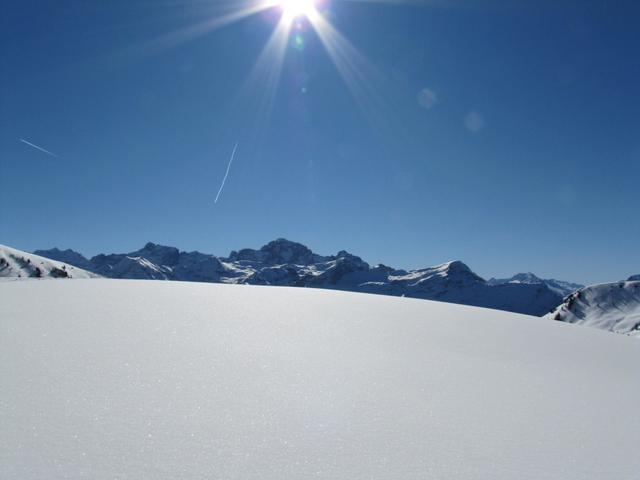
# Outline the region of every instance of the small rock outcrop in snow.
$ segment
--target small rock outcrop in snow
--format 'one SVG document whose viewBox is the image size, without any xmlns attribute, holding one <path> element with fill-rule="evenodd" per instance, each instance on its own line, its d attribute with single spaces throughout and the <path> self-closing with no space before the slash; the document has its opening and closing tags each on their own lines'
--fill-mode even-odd
<svg viewBox="0 0 640 480">
<path fill-rule="evenodd" d="M 0 279 L 55 278 L 94 278 L 99 276 L 95 274 L 74 266 L 73 264 L 56 261 L 33 254 L 14 249 L 0 244 Z"/>
<path fill-rule="evenodd" d="M 640 281 L 620 282 L 595 285 L 583 288 L 565 298 L 564 302 L 545 317 L 555 320 L 588 326 L 619 333 L 631 335 L 640 337 Z"/>
<path fill-rule="evenodd" d="M 125 279 L 150 279 L 310 287 L 323 288 L 445 301 L 541 316 L 562 302 L 563 295 L 543 281 L 491 283 L 478 276 L 466 265 L 459 261 L 448 262 L 434 267 L 408 271 L 396 269 L 382 265 L 372 267 L 358 256 L 342 251 L 330 256 L 317 255 L 304 245 L 281 238 L 269 243 L 258 250 L 248 249 L 234 251 L 226 258 L 195 252 L 182 252 L 175 248 L 149 243 L 139 250 L 124 254 L 97 255 L 89 260 L 73 252 L 74 261 L 91 265 L 90 270 L 106 277 Z M 39 252 L 54 259 L 72 259 L 71 254 L 56 249 Z"/>
</svg>

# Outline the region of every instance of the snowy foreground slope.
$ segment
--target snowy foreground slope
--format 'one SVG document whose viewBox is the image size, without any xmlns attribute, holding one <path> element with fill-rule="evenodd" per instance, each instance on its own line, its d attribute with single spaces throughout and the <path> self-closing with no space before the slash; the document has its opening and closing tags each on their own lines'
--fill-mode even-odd
<svg viewBox="0 0 640 480">
<path fill-rule="evenodd" d="M 49 278 L 96 278 L 100 276 L 84 270 L 75 266 L 18 250 L 0 244 L 0 279 Z"/>
<path fill-rule="evenodd" d="M 635 480 L 640 469 L 640 416 L 636 415 L 640 388 L 640 349 L 635 339 L 532 317 L 437 302 L 312 289 L 146 281 L 96 280 L 69 282 L 8 282 L 0 284 L 0 423 L 0 479 L 105 479 L 428 479 L 584 479 Z"/>
<path fill-rule="evenodd" d="M 595 285 L 583 288 L 567 297 L 554 311 L 548 314 L 546 318 L 593 327 L 608 331 L 640 337 L 640 281 L 632 281 L 632 276 L 629 281 Z"/>
</svg>

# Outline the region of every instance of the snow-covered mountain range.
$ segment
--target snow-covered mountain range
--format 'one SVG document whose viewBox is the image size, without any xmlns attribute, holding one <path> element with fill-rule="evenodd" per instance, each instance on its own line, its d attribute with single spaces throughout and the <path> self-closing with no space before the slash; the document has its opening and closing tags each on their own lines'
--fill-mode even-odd
<svg viewBox="0 0 640 480">
<path fill-rule="evenodd" d="M 0 279 L 53 278 L 94 278 L 100 276 L 77 267 L 74 262 L 57 261 L 33 254 L 14 249 L 0 244 Z"/>
<path fill-rule="evenodd" d="M 71 250 L 38 250 L 37 254 L 78 266 L 109 278 L 132 279 L 151 279 L 310 287 L 333 289 L 426 299 L 477 306 L 541 316 L 560 304 L 568 287 L 564 290 L 556 286 L 570 284 L 553 280 L 537 281 L 485 281 L 460 260 L 418 270 L 402 270 L 382 265 L 371 266 L 359 257 L 344 251 L 328 256 L 318 255 L 302 244 L 278 238 L 257 250 L 247 249 L 231 252 L 227 258 L 196 252 L 183 252 L 176 248 L 149 243 L 139 250 L 130 253 L 101 255 L 88 259 Z"/>
<path fill-rule="evenodd" d="M 640 337 L 640 275 L 634 275 L 627 281 L 595 285 L 583 288 L 566 297 L 562 304 L 545 317 L 551 319 L 571 323 L 579 324 L 619 333 Z"/>
<path fill-rule="evenodd" d="M 31 254 L 0 245 L 0 277 L 29 278 L 87 278 L 101 276 L 109 278 L 193 281 L 215 283 L 308 287 L 417 298 L 469 305 L 551 318 L 566 322 L 591 326 L 614 332 L 640 336 L 640 304 L 639 295 L 640 275 L 631 276 L 628 281 L 587 287 L 578 284 L 552 279 L 542 279 L 531 273 L 521 273 L 507 279 L 492 279 L 485 281 L 461 261 L 453 261 L 422 269 L 403 270 L 381 265 L 371 266 L 359 257 L 344 251 L 328 256 L 316 254 L 302 244 L 279 238 L 256 250 L 246 249 L 231 252 L 227 258 L 196 252 L 184 252 L 176 248 L 149 243 L 139 250 L 124 254 L 101 254 L 89 259 L 72 250 L 39 250 Z"/>
</svg>

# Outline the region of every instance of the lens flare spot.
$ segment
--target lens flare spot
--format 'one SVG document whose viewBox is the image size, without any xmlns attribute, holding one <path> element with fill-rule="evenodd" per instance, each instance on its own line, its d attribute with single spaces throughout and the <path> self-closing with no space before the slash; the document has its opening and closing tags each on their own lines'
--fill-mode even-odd
<svg viewBox="0 0 640 480">
<path fill-rule="evenodd" d="M 428 88 L 423 88 L 418 94 L 418 102 L 420 106 L 428 110 L 434 107 L 438 101 L 437 95 L 432 89 Z"/>
<path fill-rule="evenodd" d="M 300 51 L 304 50 L 305 46 L 305 40 L 303 36 L 299 33 L 296 34 L 292 36 L 292 44 L 294 48 Z"/>
<path fill-rule="evenodd" d="M 485 121 L 483 116 L 479 113 L 475 111 L 471 111 L 465 116 L 464 121 L 464 125 L 469 131 L 473 133 L 477 133 L 481 131 L 485 126 Z"/>
</svg>

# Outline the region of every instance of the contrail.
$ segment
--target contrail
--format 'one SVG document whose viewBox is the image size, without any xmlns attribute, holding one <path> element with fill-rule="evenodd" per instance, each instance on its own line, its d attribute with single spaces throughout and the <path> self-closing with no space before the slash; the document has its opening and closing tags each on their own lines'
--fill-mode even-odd
<svg viewBox="0 0 640 480">
<path fill-rule="evenodd" d="M 236 142 L 229 162 L 227 167 L 226 172 L 218 192 L 215 199 L 214 204 L 217 203 L 225 185 L 227 178 L 229 174 L 231 165 L 235 157 L 239 142 Z"/>
<path fill-rule="evenodd" d="M 23 143 L 32 147 L 38 150 L 56 158 L 60 158 L 59 156 L 43 148 L 28 141 L 24 139 L 20 138 L 19 140 Z"/>
</svg>

